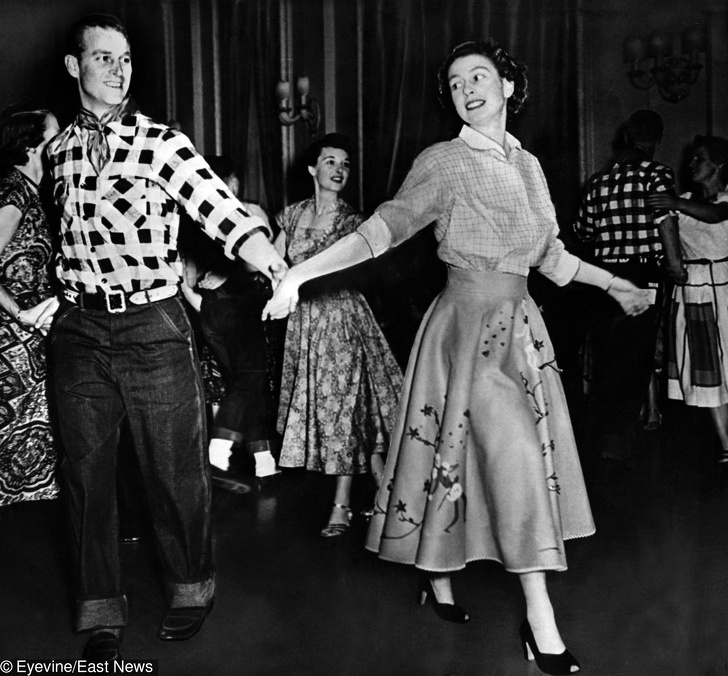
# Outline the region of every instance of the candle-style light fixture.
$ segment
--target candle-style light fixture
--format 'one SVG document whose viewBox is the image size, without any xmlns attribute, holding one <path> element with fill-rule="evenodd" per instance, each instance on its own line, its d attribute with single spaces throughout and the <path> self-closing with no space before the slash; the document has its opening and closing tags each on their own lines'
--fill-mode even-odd
<svg viewBox="0 0 728 676">
<path fill-rule="evenodd" d="M 681 37 L 682 55 L 673 55 L 673 34 L 658 30 L 653 31 L 647 40 L 633 35 L 627 37 L 623 44 L 623 61 L 630 64 L 627 75 L 632 85 L 639 89 L 648 89 L 655 84 L 664 100 L 675 103 L 687 97 L 691 88 L 697 81 L 703 66 L 700 62 L 700 54 L 706 51 L 706 36 L 702 25 L 696 24 L 684 28 Z"/>
<path fill-rule="evenodd" d="M 279 103 L 279 120 L 284 126 L 289 126 L 300 120 L 304 121 L 313 135 L 318 129 L 320 118 L 320 112 L 317 99 L 309 94 L 310 88 L 308 77 L 298 77 L 296 84 L 296 92 L 299 98 L 299 105 L 291 104 L 291 90 L 290 83 L 286 81 L 281 81 L 277 83 L 276 93 Z"/>
</svg>

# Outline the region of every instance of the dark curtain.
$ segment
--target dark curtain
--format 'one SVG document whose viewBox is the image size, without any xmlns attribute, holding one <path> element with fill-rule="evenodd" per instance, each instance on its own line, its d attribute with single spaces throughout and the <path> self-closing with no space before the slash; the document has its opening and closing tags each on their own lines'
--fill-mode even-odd
<svg viewBox="0 0 728 676">
<path fill-rule="evenodd" d="M 454 137 L 460 129 L 460 121 L 447 116 L 437 101 L 437 68 L 452 47 L 466 40 L 492 37 L 529 67 L 529 99 L 524 110 L 508 127 L 542 163 L 560 216 L 565 220 L 570 219 L 578 186 L 578 151 L 576 37 L 576 0 L 496 0 L 492 1 L 456 0 L 367 0 L 364 4 L 364 136 L 365 140 L 364 175 L 365 207 L 369 210 L 396 192 L 416 155 L 429 144 Z"/>
<path fill-rule="evenodd" d="M 283 205 L 283 194 L 281 128 L 279 122 L 273 84 L 279 79 L 279 36 L 278 3 L 267 0 L 234 0 L 220 3 L 221 77 L 221 92 L 223 116 L 223 147 L 240 165 L 241 185 L 260 185 L 260 194 L 245 194 L 244 199 L 260 202 L 271 211 L 277 211 Z M 258 172 L 260 177 L 251 176 L 249 172 Z"/>
</svg>

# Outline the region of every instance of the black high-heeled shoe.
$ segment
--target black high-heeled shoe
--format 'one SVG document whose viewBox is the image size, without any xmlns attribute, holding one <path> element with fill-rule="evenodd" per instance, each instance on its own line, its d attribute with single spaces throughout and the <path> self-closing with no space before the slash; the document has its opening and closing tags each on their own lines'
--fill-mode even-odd
<svg viewBox="0 0 728 676">
<path fill-rule="evenodd" d="M 418 592 L 417 601 L 420 606 L 426 603 L 429 593 L 432 606 L 437 616 L 446 621 L 457 623 L 465 623 L 469 621 L 469 616 L 463 608 L 455 604 L 447 604 L 438 602 L 435 595 L 431 582 L 427 577 L 420 577 L 418 587 Z"/>
<path fill-rule="evenodd" d="M 563 676 L 578 672 L 581 669 L 578 661 L 566 648 L 561 654 L 543 653 L 540 652 L 534 638 L 532 630 L 526 618 L 521 625 L 520 630 L 520 635 L 526 660 L 531 661 L 535 660 L 537 665 L 542 672 L 554 676 Z M 571 668 L 578 667 L 575 671 Z"/>
</svg>

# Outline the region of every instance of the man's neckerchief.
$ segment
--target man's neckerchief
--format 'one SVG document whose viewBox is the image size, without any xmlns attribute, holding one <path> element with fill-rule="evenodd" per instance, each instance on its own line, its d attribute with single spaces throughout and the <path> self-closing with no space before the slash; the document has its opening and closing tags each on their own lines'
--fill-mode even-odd
<svg viewBox="0 0 728 676">
<path fill-rule="evenodd" d="M 137 109 L 133 100 L 127 97 L 120 103 L 108 110 L 100 119 L 92 112 L 84 108 L 79 109 L 75 122 L 81 128 L 88 130 L 87 155 L 97 174 L 101 172 L 110 159 L 110 150 L 104 129 L 109 123 L 121 120 L 125 116 L 136 113 Z"/>
</svg>

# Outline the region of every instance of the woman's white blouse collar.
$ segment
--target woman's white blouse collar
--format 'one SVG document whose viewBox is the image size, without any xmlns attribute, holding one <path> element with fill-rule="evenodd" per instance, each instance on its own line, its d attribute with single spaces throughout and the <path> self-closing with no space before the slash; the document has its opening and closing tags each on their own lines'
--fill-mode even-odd
<svg viewBox="0 0 728 676">
<path fill-rule="evenodd" d="M 505 133 L 505 139 L 507 150 L 503 148 L 496 142 L 467 125 L 464 125 L 461 130 L 459 136 L 467 145 L 474 149 L 481 150 L 494 150 L 504 157 L 509 156 L 512 150 L 521 148 L 520 142 L 512 135 L 508 132 Z"/>
</svg>

